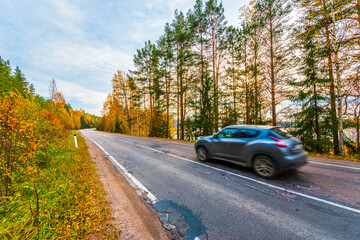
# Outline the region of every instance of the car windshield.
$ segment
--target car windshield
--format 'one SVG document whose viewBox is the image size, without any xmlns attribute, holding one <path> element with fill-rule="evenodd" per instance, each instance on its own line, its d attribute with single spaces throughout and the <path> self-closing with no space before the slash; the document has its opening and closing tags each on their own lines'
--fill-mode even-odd
<svg viewBox="0 0 360 240">
<path fill-rule="evenodd" d="M 291 138 L 291 136 L 287 134 L 278 128 L 273 128 L 272 127 L 271 132 L 273 132 L 285 139 Z"/>
</svg>

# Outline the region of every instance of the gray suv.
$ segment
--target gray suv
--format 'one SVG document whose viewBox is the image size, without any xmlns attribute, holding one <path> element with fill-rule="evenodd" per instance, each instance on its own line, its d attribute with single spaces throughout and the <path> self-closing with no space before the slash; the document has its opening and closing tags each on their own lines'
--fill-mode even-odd
<svg viewBox="0 0 360 240">
<path fill-rule="evenodd" d="M 236 126 L 227 126 L 213 136 L 201 137 L 195 142 L 195 148 L 199 161 L 206 161 L 210 159 L 217 159 L 246 165 L 253 168 L 257 175 L 266 178 L 273 178 L 280 172 L 286 170 L 295 170 L 307 163 L 307 156 L 302 146 L 301 141 L 292 137 L 281 131 L 279 127 L 261 126 Z"/>
</svg>

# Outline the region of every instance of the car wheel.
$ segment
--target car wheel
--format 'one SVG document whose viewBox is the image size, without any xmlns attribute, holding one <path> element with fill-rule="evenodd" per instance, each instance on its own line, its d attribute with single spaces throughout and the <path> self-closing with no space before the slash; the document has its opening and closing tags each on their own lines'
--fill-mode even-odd
<svg viewBox="0 0 360 240">
<path fill-rule="evenodd" d="M 295 174 L 299 172 L 299 169 L 291 169 L 287 170 L 289 173 Z"/>
<path fill-rule="evenodd" d="M 253 168 L 256 174 L 260 176 L 261 177 L 271 179 L 269 178 L 274 178 L 277 174 L 277 168 L 275 163 L 270 157 L 263 155 L 262 155 L 255 157 L 255 158 L 253 162 Z"/>
<path fill-rule="evenodd" d="M 201 146 L 196 149 L 197 157 L 199 161 L 204 162 L 208 160 L 208 153 L 206 148 L 205 147 L 201 147 Z"/>
</svg>

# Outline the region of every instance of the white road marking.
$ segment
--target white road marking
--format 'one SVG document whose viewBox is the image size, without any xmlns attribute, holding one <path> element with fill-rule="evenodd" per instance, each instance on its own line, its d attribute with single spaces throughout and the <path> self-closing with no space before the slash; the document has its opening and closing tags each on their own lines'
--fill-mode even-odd
<svg viewBox="0 0 360 240">
<path fill-rule="evenodd" d="M 134 137 L 145 140 L 151 140 L 155 142 L 159 142 L 164 144 L 168 143 L 178 145 L 192 147 L 192 144 L 195 144 L 191 142 L 187 143 L 183 143 L 175 141 L 167 140 L 155 139 L 143 137 L 132 136 L 130 137 L 129 135 L 129 138 Z M 128 135 L 124 135 L 127 136 L 128 138 Z"/>
<path fill-rule="evenodd" d="M 345 168 L 349 169 L 360 170 L 360 167 L 347 166 L 343 165 L 327 163 L 323 163 L 315 161 L 308 161 L 308 163 L 315 164 L 330 166 L 334 167 Z M 150 139 L 153 141 L 162 142 L 162 143 L 166 143 L 167 140 L 153 139 L 149 138 L 139 137 L 141 139 L 145 139 L 143 140 Z M 175 144 L 185 146 L 192 147 L 192 145 L 191 144 L 174 142 L 170 142 L 171 144 Z M 129 142 L 127 143 L 135 144 L 135 143 L 128 141 L 122 139 L 122 141 Z M 127 137 L 131 138 L 133 136 L 124 135 Z M 102 134 L 105 136 L 106 136 L 106 134 Z M 160 151 L 156 150 L 159 152 L 162 152 Z M 136 137 L 135 135 L 134 137 Z M 153 148 L 152 150 L 154 150 Z"/>
<path fill-rule="evenodd" d="M 106 150 L 91 138 L 88 136 L 84 134 L 84 135 L 96 145 L 98 146 L 100 150 L 104 152 L 104 154 L 108 156 L 111 161 L 122 170 L 131 181 L 140 189 L 147 193 L 147 196 L 151 203 L 152 204 L 156 203 L 158 200 L 155 196 L 154 194 L 153 194 L 139 181 L 131 174 L 119 163 L 117 162 L 115 158 L 110 155 Z"/>
<path fill-rule="evenodd" d="M 122 139 L 117 139 L 119 140 L 133 145 L 164 154 L 176 158 L 208 168 L 225 173 L 257 183 L 268 187 L 296 195 L 306 198 L 310 199 L 330 205 L 336 207 L 360 214 L 360 209 L 357 209 L 353 208 L 340 204 L 326 200 L 316 197 L 298 192 L 281 187 L 271 184 L 258 180 L 238 174 L 214 167 L 189 159 L 182 157 L 169 153 L 164 152 L 159 150 L 148 147 L 135 143 L 127 141 Z"/>
<path fill-rule="evenodd" d="M 306 198 L 314 200 L 320 202 L 343 209 L 360 214 L 360 209 L 357 209 L 333 202 L 319 198 L 305 194 L 291 190 L 261 181 L 248 177 L 218 168 L 214 167 L 182 157 L 172 154 L 168 153 L 152 148 L 128 141 L 122 139 L 118 139 L 118 140 L 137 146 L 153 151 L 157 152 L 192 163 L 212 169 L 218 171 L 222 172 L 257 183 L 275 189 L 279 190 Z M 113 158 L 98 144 L 93 140 L 87 136 L 90 140 L 94 142 L 101 150 L 113 160 L 115 164 L 121 168 L 126 174 L 129 178 L 133 178 L 141 185 L 138 187 L 142 189 L 149 194 L 149 199 L 153 198 L 156 203 L 157 199 L 145 186 L 144 186 L 137 180 L 120 164 Z"/>
<path fill-rule="evenodd" d="M 360 167 L 355 167 L 342 165 L 334 164 L 324 163 L 313 161 L 308 161 L 309 163 L 323 165 L 335 167 L 344 168 L 351 169 L 360 170 Z"/>
</svg>

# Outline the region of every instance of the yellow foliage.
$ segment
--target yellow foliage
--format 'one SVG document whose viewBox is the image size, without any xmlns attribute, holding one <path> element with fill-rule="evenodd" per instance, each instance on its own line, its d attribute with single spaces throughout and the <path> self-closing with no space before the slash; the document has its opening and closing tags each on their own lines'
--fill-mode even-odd
<svg viewBox="0 0 360 240">
<path fill-rule="evenodd" d="M 6 196 L 11 196 L 14 192 L 12 189 L 14 179 L 13 174 L 17 172 L 22 173 L 32 174 L 35 172 L 33 167 L 36 163 L 36 155 L 39 151 L 41 144 L 35 136 L 36 120 L 31 114 L 32 110 L 35 106 L 31 101 L 15 94 L 11 94 L 0 99 L 0 177 L 3 183 L 0 187 L 1 195 Z"/>
</svg>

